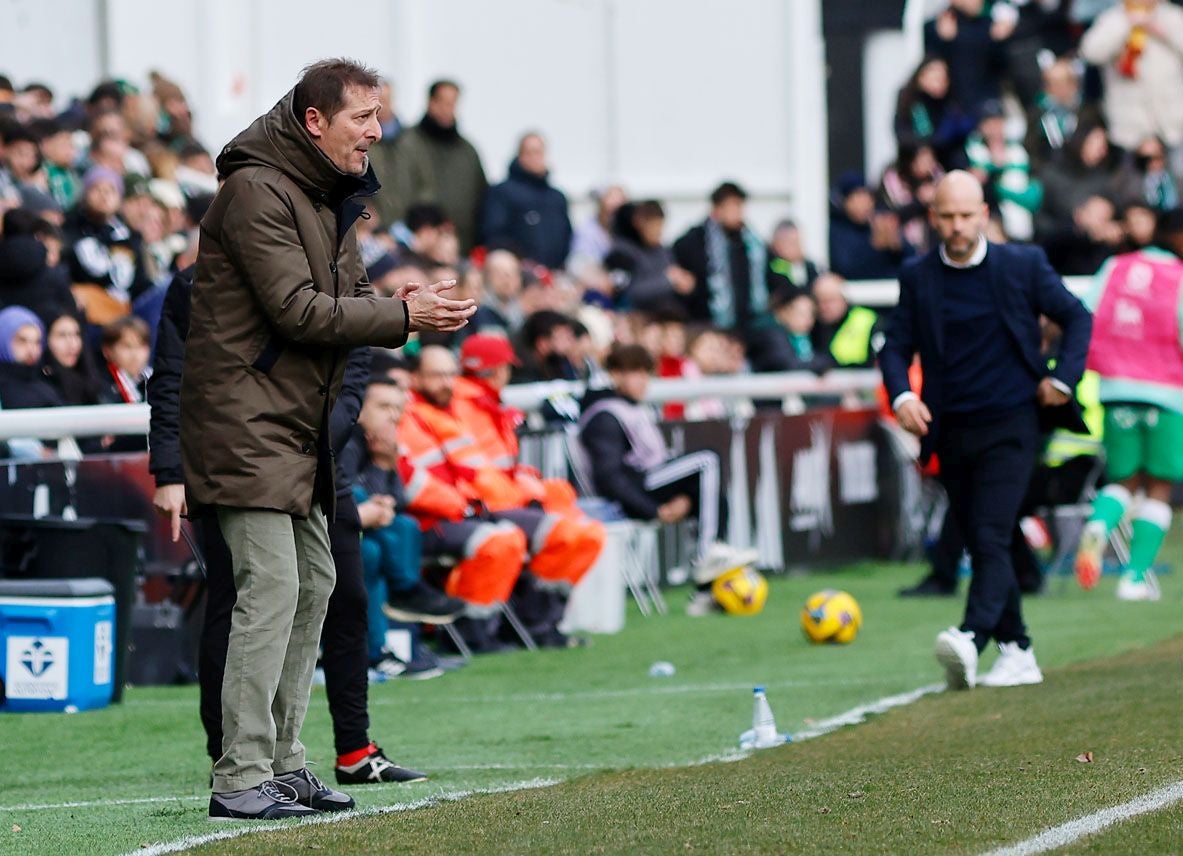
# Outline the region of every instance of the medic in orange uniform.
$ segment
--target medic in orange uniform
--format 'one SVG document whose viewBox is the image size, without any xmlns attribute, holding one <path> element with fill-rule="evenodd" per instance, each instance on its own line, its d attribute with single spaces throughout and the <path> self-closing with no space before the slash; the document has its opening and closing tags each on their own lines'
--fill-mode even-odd
<svg viewBox="0 0 1183 856">
<path fill-rule="evenodd" d="M 408 511 L 418 517 L 424 530 L 424 553 L 442 553 L 464 556 L 448 580 L 447 593 L 473 603 L 493 603 L 506 600 L 518 573 L 507 571 L 509 555 L 516 554 L 519 569 L 522 557 L 529 557 L 529 569 L 541 583 L 564 591 L 578 582 L 598 557 L 604 538 L 602 526 L 569 510 L 561 515 L 528 505 L 532 498 L 508 472 L 490 465 L 480 445 L 460 417 L 460 406 L 453 393 L 459 371 L 454 356 L 443 347 L 425 346 L 413 376 L 413 393 L 399 427 L 400 444 L 407 463 Z M 462 502 L 467 516 L 456 516 Z"/>
</svg>

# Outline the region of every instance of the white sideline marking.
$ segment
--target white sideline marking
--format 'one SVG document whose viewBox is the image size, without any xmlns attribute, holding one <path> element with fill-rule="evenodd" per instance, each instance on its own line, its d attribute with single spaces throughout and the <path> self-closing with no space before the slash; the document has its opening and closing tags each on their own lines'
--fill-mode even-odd
<svg viewBox="0 0 1183 856">
<path fill-rule="evenodd" d="M 552 786 L 561 780 L 535 779 L 506 785 L 439 793 L 413 801 L 321 816 L 294 824 L 283 822 L 252 824 L 205 835 L 196 835 L 131 851 L 128 855 L 147 856 L 177 852 L 216 841 L 296 826 L 338 822 L 349 819 L 412 810 L 483 794 L 491 794 Z M 912 703 L 926 695 L 944 690 L 944 684 L 930 684 L 905 693 L 885 697 L 855 707 L 838 715 L 816 722 L 812 727 L 793 734 L 794 743 L 815 738 L 846 726 L 860 724 L 869 716 Z M 209 795 L 192 795 L 0 806 L 0 812 L 30 811 L 166 803 L 182 801 L 206 801 Z M 440 766 L 433 768 L 442 771 L 479 770 L 610 770 L 632 765 L 607 762 L 603 764 L 509 764 Z M 674 762 L 657 766 L 668 769 L 739 761 L 751 756 L 754 750 L 736 750 L 711 755 L 689 762 Z M 748 689 L 750 683 L 731 685 L 697 685 L 682 687 L 666 687 L 637 690 L 658 693 Z M 605 691 L 605 694 L 616 695 L 631 691 Z M 801 685 L 788 682 L 774 686 Z M 576 694 L 553 694 L 566 697 Z"/>
<path fill-rule="evenodd" d="M 557 784 L 557 780 L 536 779 L 486 788 L 448 792 L 444 792 L 409 802 L 321 815 L 296 822 L 278 821 L 238 826 L 209 834 L 188 836 L 174 841 L 136 849 L 129 852 L 126 856 L 160 856 L 185 850 L 218 841 L 227 840 L 265 832 L 337 823 L 353 819 L 414 810 L 463 799 L 471 796 L 502 793 L 548 787 Z"/>
<path fill-rule="evenodd" d="M 856 707 L 835 716 L 818 721 L 810 727 L 792 734 L 793 742 L 799 742 L 824 735 L 843 727 L 863 723 L 869 715 L 878 714 L 894 708 L 910 704 L 927 695 L 943 691 L 945 687 L 944 682 L 924 686 L 908 692 L 883 698 Z"/>
<path fill-rule="evenodd" d="M 1049 829 L 1031 838 L 1009 846 L 990 851 L 984 856 L 1030 856 L 1061 848 L 1112 825 L 1139 815 L 1159 810 L 1183 799 L 1183 781 L 1179 781 L 1119 805 L 1100 810 Z"/>
</svg>

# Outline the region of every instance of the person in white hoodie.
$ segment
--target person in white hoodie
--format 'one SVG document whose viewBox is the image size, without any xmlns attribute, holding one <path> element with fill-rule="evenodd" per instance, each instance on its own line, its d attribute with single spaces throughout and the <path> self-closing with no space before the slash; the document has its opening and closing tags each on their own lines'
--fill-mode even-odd
<svg viewBox="0 0 1183 856">
<path fill-rule="evenodd" d="M 1176 152 L 1175 162 L 1178 166 L 1178 150 L 1183 147 L 1183 100 L 1178 96 L 1183 87 L 1183 8 L 1156 0 L 1124 0 L 1098 16 L 1081 41 L 1080 54 L 1087 62 L 1102 69 L 1105 88 L 1104 108 L 1112 142 L 1132 152 L 1145 139 L 1157 136 Z"/>
</svg>

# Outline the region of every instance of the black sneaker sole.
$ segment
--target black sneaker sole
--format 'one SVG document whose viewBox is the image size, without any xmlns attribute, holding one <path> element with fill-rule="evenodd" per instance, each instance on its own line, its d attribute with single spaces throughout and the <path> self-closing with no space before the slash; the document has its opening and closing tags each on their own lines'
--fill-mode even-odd
<svg viewBox="0 0 1183 856">
<path fill-rule="evenodd" d="M 378 780 L 367 777 L 355 777 L 347 773 L 343 775 L 339 771 L 336 775 L 337 784 L 346 785 L 400 784 L 409 784 L 427 781 L 430 777 L 425 774 L 400 768 L 404 777 Z"/>
<path fill-rule="evenodd" d="M 452 624 L 459 617 L 461 613 L 434 615 L 415 610 L 411 610 L 393 606 L 384 602 L 381 609 L 388 619 L 409 623 L 420 623 L 440 626 Z"/>
</svg>

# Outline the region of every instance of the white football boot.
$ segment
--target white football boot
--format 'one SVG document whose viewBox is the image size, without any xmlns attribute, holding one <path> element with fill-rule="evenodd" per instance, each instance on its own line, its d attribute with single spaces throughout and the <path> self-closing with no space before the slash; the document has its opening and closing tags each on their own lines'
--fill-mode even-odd
<svg viewBox="0 0 1183 856">
<path fill-rule="evenodd" d="M 1155 575 L 1151 571 L 1146 571 L 1141 581 L 1132 580 L 1124 574 L 1119 581 L 1116 592 L 1117 599 L 1124 601 L 1157 601 L 1161 599 L 1161 592 Z"/>
</svg>

